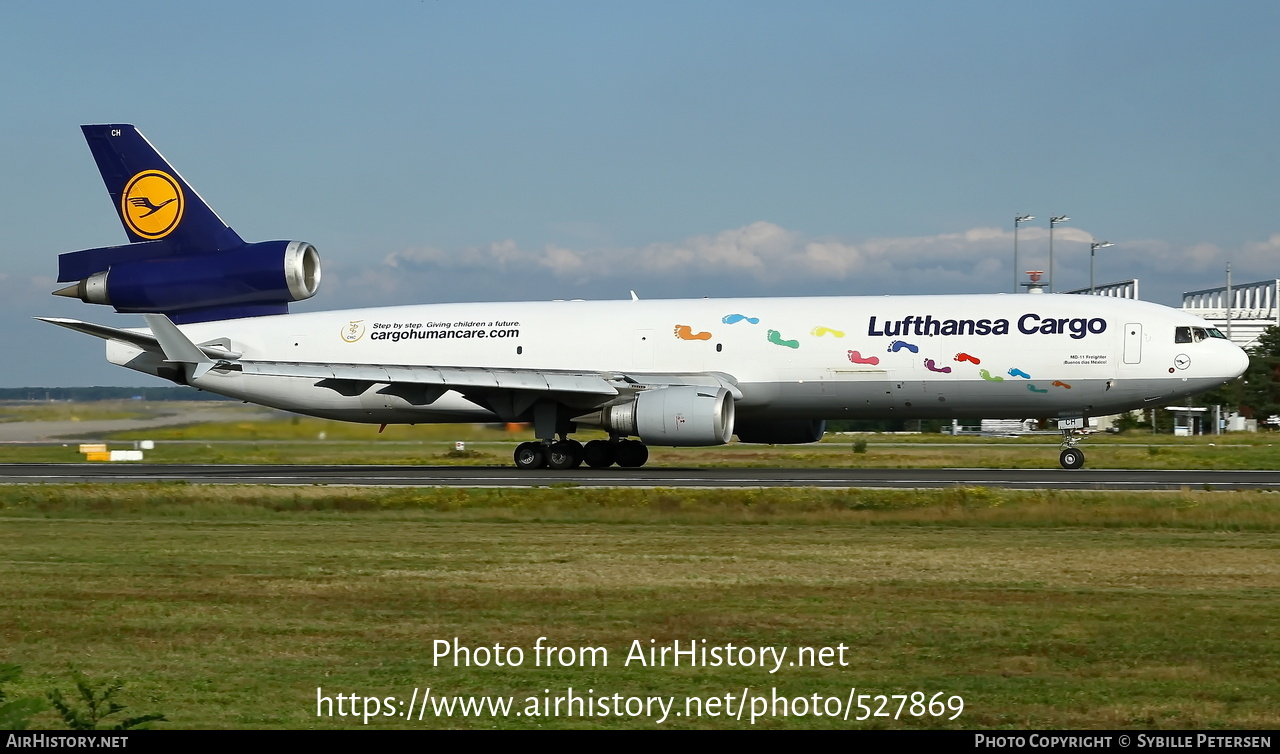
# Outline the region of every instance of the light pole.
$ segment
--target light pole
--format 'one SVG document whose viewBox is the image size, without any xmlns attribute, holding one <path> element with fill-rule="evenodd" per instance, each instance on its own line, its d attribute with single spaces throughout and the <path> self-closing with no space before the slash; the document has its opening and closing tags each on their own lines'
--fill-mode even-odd
<svg viewBox="0 0 1280 754">
<path fill-rule="evenodd" d="M 1053 241 L 1053 229 L 1056 224 L 1063 223 L 1071 219 L 1067 216 L 1062 215 L 1058 216 L 1051 216 L 1050 223 L 1050 241 L 1049 266 L 1048 270 L 1049 274 L 1049 291 L 1051 294 L 1054 290 Z"/>
<path fill-rule="evenodd" d="M 1226 326 L 1227 330 L 1226 334 L 1229 341 L 1232 339 L 1232 292 L 1231 265 L 1229 261 L 1226 266 L 1226 287 L 1225 291 L 1226 301 Z"/>
<path fill-rule="evenodd" d="M 1018 293 L 1019 277 L 1018 250 L 1018 229 L 1021 223 L 1034 220 L 1034 216 L 1028 215 L 1015 216 L 1015 235 L 1014 239 L 1015 243 L 1014 254 L 1014 287 L 1013 289 L 1014 293 Z"/>
<path fill-rule="evenodd" d="M 1094 258 L 1098 249 L 1113 246 L 1113 242 L 1106 241 L 1102 242 L 1091 242 L 1090 275 L 1090 295 L 1095 295 L 1094 272 Z"/>
</svg>

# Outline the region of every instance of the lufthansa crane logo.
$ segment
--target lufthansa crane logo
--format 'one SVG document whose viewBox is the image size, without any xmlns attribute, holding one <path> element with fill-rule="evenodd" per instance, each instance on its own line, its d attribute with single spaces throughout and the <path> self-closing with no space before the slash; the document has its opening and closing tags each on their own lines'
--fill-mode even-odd
<svg viewBox="0 0 1280 754">
<path fill-rule="evenodd" d="M 149 240 L 160 239 L 170 234 L 180 223 L 185 205 L 184 197 L 180 184 L 173 176 L 158 170 L 148 170 L 136 174 L 126 185 L 121 198 L 121 213 L 128 228 L 139 236 Z"/>
</svg>

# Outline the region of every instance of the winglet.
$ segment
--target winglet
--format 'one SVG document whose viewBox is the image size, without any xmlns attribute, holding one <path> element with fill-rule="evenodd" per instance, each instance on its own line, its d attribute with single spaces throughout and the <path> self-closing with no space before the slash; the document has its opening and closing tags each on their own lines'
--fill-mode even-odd
<svg viewBox="0 0 1280 754">
<path fill-rule="evenodd" d="M 168 363 L 192 365 L 188 380 L 198 379 L 214 367 L 215 363 L 203 351 L 181 332 L 171 320 L 163 314 L 150 314 L 143 314 L 146 322 L 158 341 Z"/>
</svg>

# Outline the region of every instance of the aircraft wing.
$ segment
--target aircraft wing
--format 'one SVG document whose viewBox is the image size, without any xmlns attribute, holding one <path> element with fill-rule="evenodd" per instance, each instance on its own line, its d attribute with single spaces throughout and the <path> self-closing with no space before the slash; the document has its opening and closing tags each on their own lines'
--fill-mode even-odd
<svg viewBox="0 0 1280 754">
<path fill-rule="evenodd" d="M 578 394 L 613 397 L 624 391 L 626 384 L 620 376 L 598 373 L 524 369 L 508 369 L 473 367 L 320 363 L 246 360 L 236 362 L 242 372 L 249 374 L 316 379 L 325 386 L 345 395 L 359 394 L 375 384 L 421 385 L 465 392 L 471 390 L 512 390 Z"/>
<path fill-rule="evenodd" d="M 312 379 L 316 384 L 346 396 L 358 396 L 381 384 L 375 391 L 400 397 L 414 405 L 429 405 L 450 389 L 512 421 L 540 399 L 551 399 L 579 409 L 597 408 L 623 396 L 654 387 L 682 385 L 725 387 L 737 400 L 743 396 L 732 376 L 714 372 L 669 374 L 505 368 L 496 367 L 295 362 L 246 359 L 224 339 L 196 345 L 189 340 L 164 315 L 148 314 L 146 318 L 152 332 L 140 332 L 62 318 L 36 318 L 50 323 L 107 340 L 115 340 L 164 356 L 167 362 L 190 365 L 192 377 L 200 377 L 211 369 L 239 371 L 245 374 Z"/>
<path fill-rule="evenodd" d="M 451 366 L 393 365 L 280 362 L 243 359 L 225 366 L 249 374 L 315 379 L 317 386 L 328 388 L 345 396 L 361 395 L 371 390 L 397 396 L 414 405 L 429 405 L 450 389 L 487 408 L 505 420 L 514 421 L 539 399 L 549 399 L 583 410 L 601 407 L 616 399 L 648 388 L 681 385 L 724 387 L 737 399 L 743 394 L 730 375 L 718 373 L 658 374 Z"/>
</svg>

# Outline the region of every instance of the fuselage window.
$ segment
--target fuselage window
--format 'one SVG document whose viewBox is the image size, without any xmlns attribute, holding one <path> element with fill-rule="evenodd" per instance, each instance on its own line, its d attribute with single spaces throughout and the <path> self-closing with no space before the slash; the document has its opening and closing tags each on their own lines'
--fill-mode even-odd
<svg viewBox="0 0 1280 754">
<path fill-rule="evenodd" d="M 1180 326 L 1175 328 L 1175 343 L 1188 343 L 1192 342 L 1191 327 Z"/>
</svg>

